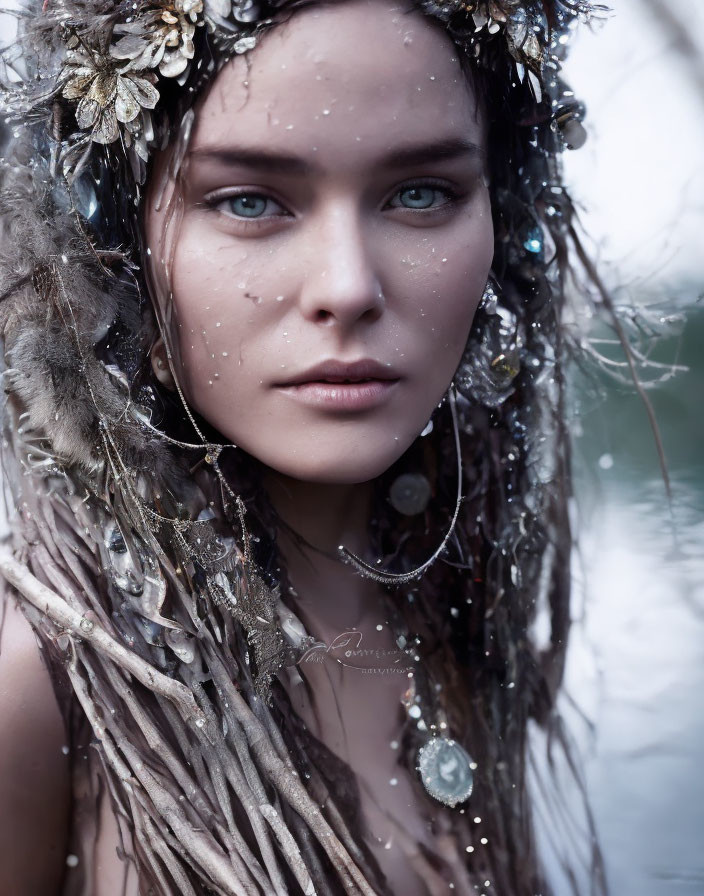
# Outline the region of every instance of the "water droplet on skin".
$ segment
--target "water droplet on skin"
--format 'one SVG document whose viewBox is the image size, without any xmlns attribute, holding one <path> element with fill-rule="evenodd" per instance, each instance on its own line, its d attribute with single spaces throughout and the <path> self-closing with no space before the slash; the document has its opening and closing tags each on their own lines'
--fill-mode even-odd
<svg viewBox="0 0 704 896">
<path fill-rule="evenodd" d="M 221 322 L 216 322 L 216 325 L 215 323 L 216 328 L 220 328 L 221 326 Z"/>
<path fill-rule="evenodd" d="M 77 856 L 73 854 L 68 854 L 66 857 L 66 865 L 70 868 L 74 868 L 78 866 L 79 860 Z"/>
<path fill-rule="evenodd" d="M 614 464 L 613 458 L 611 454 L 606 453 L 601 456 L 598 461 L 599 467 L 604 470 L 608 470 L 612 468 Z"/>
<path fill-rule="evenodd" d="M 222 353 L 222 357 L 228 357 L 228 352 L 224 351 Z"/>
<path fill-rule="evenodd" d="M 474 847 L 470 845 L 466 847 L 466 852 L 471 853 L 474 851 Z"/>
<path fill-rule="evenodd" d="M 398 782 L 398 779 L 394 777 L 389 780 L 389 784 L 392 786 L 397 786 Z"/>
<path fill-rule="evenodd" d="M 323 115 L 326 116 L 330 115 L 330 110 L 328 109 L 323 109 L 322 112 Z"/>
<path fill-rule="evenodd" d="M 481 823 L 481 817 L 477 816 L 473 819 L 475 823 Z"/>
</svg>

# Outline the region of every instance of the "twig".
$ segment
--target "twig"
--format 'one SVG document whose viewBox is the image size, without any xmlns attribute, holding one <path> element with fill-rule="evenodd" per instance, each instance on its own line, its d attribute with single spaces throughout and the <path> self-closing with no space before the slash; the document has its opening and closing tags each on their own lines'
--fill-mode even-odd
<svg viewBox="0 0 704 896">
<path fill-rule="evenodd" d="M 59 627 L 70 631 L 113 660 L 148 688 L 174 702 L 189 720 L 199 727 L 206 723 L 192 693 L 183 684 L 169 678 L 126 649 L 93 621 L 72 608 L 58 594 L 38 580 L 31 572 L 14 558 L 6 547 L 0 547 L 0 573 L 37 609 L 51 618 Z"/>
</svg>

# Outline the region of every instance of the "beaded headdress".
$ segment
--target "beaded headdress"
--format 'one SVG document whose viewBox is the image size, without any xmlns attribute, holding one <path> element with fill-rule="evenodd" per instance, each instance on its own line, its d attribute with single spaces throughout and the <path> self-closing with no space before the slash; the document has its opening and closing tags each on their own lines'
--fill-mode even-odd
<svg viewBox="0 0 704 896">
<path fill-rule="evenodd" d="M 22 84 L 3 97 L 5 113 L 16 122 L 45 113 L 65 176 L 74 177 L 86 162 L 93 144 L 102 144 L 131 155 L 138 182 L 142 179 L 150 151 L 162 141 L 153 120 L 167 82 L 192 89 L 195 70 L 206 76 L 231 57 L 251 50 L 264 30 L 299 6 L 297 0 L 127 0 L 120 2 L 74 0 L 45 0 L 44 4 L 19 13 L 21 29 L 36 40 L 36 72 L 23 80 L 22 68 L 28 65 L 26 42 L 16 70 Z M 528 81 L 538 104 L 548 86 L 556 124 L 563 130 L 568 145 L 582 139 L 575 125 L 584 110 L 576 103 L 566 103 L 556 90 L 562 49 L 576 20 L 588 20 L 599 8 L 587 0 L 565 0 L 551 5 L 550 17 L 541 0 L 420 0 L 419 9 L 444 23 L 457 44 L 484 66 L 491 66 L 497 54 L 507 51 L 513 63 L 516 83 Z M 13 52 L 5 52 L 5 65 L 13 67 Z"/>
</svg>

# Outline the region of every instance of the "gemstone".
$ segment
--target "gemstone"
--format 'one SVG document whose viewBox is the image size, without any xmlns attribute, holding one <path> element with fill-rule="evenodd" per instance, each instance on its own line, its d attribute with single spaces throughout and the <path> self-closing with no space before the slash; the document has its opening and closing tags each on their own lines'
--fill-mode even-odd
<svg viewBox="0 0 704 896">
<path fill-rule="evenodd" d="M 417 766 L 425 789 L 433 798 L 446 805 L 453 807 L 469 798 L 473 789 L 472 759 L 462 746 L 450 738 L 437 737 L 430 740 L 420 748 L 417 758 Z"/>
<path fill-rule="evenodd" d="M 538 227 L 534 227 L 527 233 L 523 243 L 524 248 L 529 252 L 535 254 L 541 254 L 543 247 L 543 240 L 541 231 Z"/>
</svg>

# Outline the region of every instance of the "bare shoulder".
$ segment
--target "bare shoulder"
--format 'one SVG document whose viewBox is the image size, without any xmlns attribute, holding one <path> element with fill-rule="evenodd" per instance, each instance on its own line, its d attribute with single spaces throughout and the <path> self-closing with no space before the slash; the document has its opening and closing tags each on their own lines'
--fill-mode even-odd
<svg viewBox="0 0 704 896">
<path fill-rule="evenodd" d="M 65 744 L 64 725 L 48 672 L 42 659 L 38 642 L 31 627 L 13 599 L 0 588 L 0 892 L 23 896 L 40 893 L 52 896 L 59 893 L 64 872 L 70 803 L 69 770 L 68 761 L 62 748 Z"/>
</svg>

